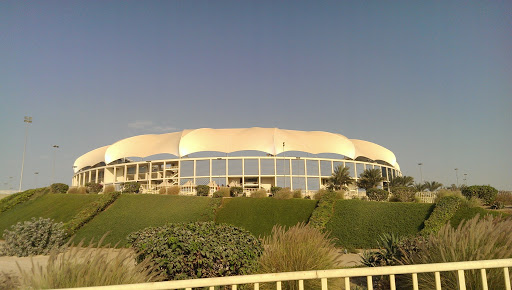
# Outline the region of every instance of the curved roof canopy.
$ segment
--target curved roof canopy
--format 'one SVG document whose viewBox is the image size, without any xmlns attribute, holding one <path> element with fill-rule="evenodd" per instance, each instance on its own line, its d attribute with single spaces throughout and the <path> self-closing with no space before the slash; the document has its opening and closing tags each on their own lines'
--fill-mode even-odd
<svg viewBox="0 0 512 290">
<path fill-rule="evenodd" d="M 95 165 L 103 161 L 107 164 L 119 159 L 127 157 L 139 157 L 143 158 L 148 156 L 167 153 L 180 157 L 197 152 L 214 151 L 227 153 L 253 150 L 275 155 L 288 151 L 300 151 L 313 154 L 326 153 L 335 153 L 354 159 L 360 156 L 364 156 L 374 160 L 382 160 L 398 168 L 395 156 L 391 151 L 379 145 L 370 142 L 359 140 L 350 140 L 343 135 L 320 131 L 308 131 L 286 130 L 275 128 L 264 128 L 255 127 L 251 128 L 229 129 L 214 129 L 206 128 L 162 134 L 141 135 L 123 139 L 109 146 L 100 147 L 81 156 L 75 161 L 74 168 L 75 172 L 85 167 Z"/>
</svg>

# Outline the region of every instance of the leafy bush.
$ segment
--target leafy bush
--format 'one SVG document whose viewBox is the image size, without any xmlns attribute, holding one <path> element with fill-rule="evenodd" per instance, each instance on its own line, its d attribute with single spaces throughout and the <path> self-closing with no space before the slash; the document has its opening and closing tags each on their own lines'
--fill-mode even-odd
<svg viewBox="0 0 512 290">
<path fill-rule="evenodd" d="M 101 248 L 101 240 L 96 247 L 92 242 L 88 247 L 83 247 L 81 243 L 76 246 L 67 247 L 66 252 L 59 255 L 55 252 L 51 252 L 46 268 L 33 265 L 31 270 L 22 270 L 21 273 L 23 287 L 29 289 L 45 289 L 68 288 L 113 285 L 131 284 L 158 281 L 163 280 L 156 266 L 148 261 L 133 266 L 132 263 L 127 262 L 132 259 L 130 251 L 126 250 L 117 250 L 110 248 Z"/>
<path fill-rule="evenodd" d="M 210 187 L 207 185 L 198 185 L 197 187 L 196 185 L 196 190 L 197 196 L 207 196 L 209 195 Z"/>
<path fill-rule="evenodd" d="M 230 187 L 230 195 L 231 197 L 235 197 L 240 196 L 243 192 L 243 188 L 241 187 Z"/>
<path fill-rule="evenodd" d="M 327 223 L 333 215 L 333 210 L 335 202 L 339 199 L 338 193 L 333 191 L 327 191 L 323 193 L 322 192 L 322 196 L 317 206 L 313 212 L 310 219 L 309 224 L 310 225 L 320 230 L 324 230 Z"/>
<path fill-rule="evenodd" d="M 83 186 L 79 187 L 78 186 L 77 193 L 78 194 L 87 194 L 87 188 Z"/>
<path fill-rule="evenodd" d="M 213 193 L 213 197 L 215 198 L 230 197 L 230 188 L 226 187 L 221 187 L 219 190 Z"/>
<path fill-rule="evenodd" d="M 29 221 L 19 222 L 11 227 L 11 230 L 4 230 L 3 237 L 6 243 L 2 245 L 1 254 L 3 255 L 24 257 L 34 255 L 48 254 L 52 250 L 58 248 L 63 245 L 66 237 L 62 223 L 54 223 L 53 219 L 33 218 Z"/>
<path fill-rule="evenodd" d="M 166 190 L 166 194 L 171 195 L 179 195 L 180 191 L 180 187 L 175 185 L 176 186 L 167 187 Z"/>
<path fill-rule="evenodd" d="M 51 185 L 50 186 L 50 192 L 53 193 L 66 193 L 68 191 L 69 187 L 67 184 L 59 183 L 55 183 Z"/>
<path fill-rule="evenodd" d="M 377 248 L 380 250 L 374 251 L 365 251 L 361 259 L 363 264 L 368 267 L 392 266 L 398 264 L 402 255 L 401 251 L 400 244 L 403 238 L 393 233 L 385 233 L 380 235 L 377 242 Z"/>
<path fill-rule="evenodd" d="M 381 189 L 375 188 L 371 188 L 366 191 L 366 194 L 369 200 L 374 201 L 383 201 L 387 200 L 389 195 L 388 191 Z"/>
<path fill-rule="evenodd" d="M 326 225 L 326 230 L 331 232 L 331 235 L 337 239 L 337 245 L 345 247 L 366 248 L 375 248 L 380 235 L 387 233 L 394 233 L 399 237 L 415 235 L 422 229 L 424 222 L 430 215 L 434 207 L 432 204 L 420 203 L 403 203 L 399 202 L 395 203 L 354 200 L 339 200 L 335 202 L 333 214 Z"/>
<path fill-rule="evenodd" d="M 496 198 L 496 201 L 500 201 L 504 203 L 504 205 L 512 205 L 512 192 L 508 191 L 499 191 Z"/>
<path fill-rule="evenodd" d="M 250 197 L 253 198 L 266 198 L 268 196 L 266 190 L 264 189 L 260 189 L 256 191 L 252 193 L 251 193 Z"/>
<path fill-rule="evenodd" d="M 304 197 L 302 195 L 302 191 L 299 189 L 295 190 L 293 192 L 293 198 L 300 198 Z"/>
<path fill-rule="evenodd" d="M 216 224 L 212 222 L 197 222 L 186 224 L 170 224 L 160 227 L 152 227 L 130 234 L 128 239 L 137 253 L 137 263 L 150 258 L 164 270 L 168 279 L 172 280 L 228 276 L 252 273 L 257 268 L 257 261 L 263 250 L 260 241 L 245 230 L 231 225 L 223 224 Z"/>
<path fill-rule="evenodd" d="M 300 223 L 287 229 L 280 225 L 273 226 L 271 235 L 263 239 L 264 252 L 259 261 L 260 269 L 261 273 L 291 272 L 294 271 L 308 271 L 312 269 L 319 270 L 332 269 L 341 267 L 339 250 L 334 245 L 333 240 L 328 235 L 317 229 L 311 226 Z M 304 289 L 320 289 L 320 282 L 317 280 L 304 280 Z M 284 289 L 298 289 L 298 281 L 291 281 L 289 282 L 283 282 Z M 330 280 L 329 287 L 338 288 L 333 284 Z"/>
<path fill-rule="evenodd" d="M 66 192 L 69 194 L 78 194 L 78 187 L 69 187 L 68 191 Z"/>
<path fill-rule="evenodd" d="M 430 216 L 425 222 L 425 226 L 421 232 L 422 235 L 427 235 L 435 233 L 445 225 L 454 215 L 464 202 L 464 200 L 457 196 L 447 196 L 442 198 L 435 204 L 435 208 Z"/>
<path fill-rule="evenodd" d="M 276 186 L 272 186 L 270 190 L 271 194 L 274 195 L 274 194 L 282 189 L 282 187 Z"/>
<path fill-rule="evenodd" d="M 102 191 L 103 185 L 98 183 L 90 182 L 91 183 L 86 183 L 85 185 L 87 192 L 88 193 L 92 194 L 96 194 Z"/>
<path fill-rule="evenodd" d="M 91 203 L 85 208 L 75 216 L 67 223 L 65 225 L 68 235 L 70 236 L 76 233 L 76 231 L 111 204 L 120 196 L 120 192 L 113 192 L 104 194 L 97 200 Z"/>
<path fill-rule="evenodd" d="M 161 187 L 158 192 L 159 194 L 164 195 L 162 194 L 167 194 L 167 190 L 166 187 Z"/>
<path fill-rule="evenodd" d="M 498 192 L 498 190 L 488 185 L 473 185 L 475 186 L 463 187 L 461 191 L 463 195 L 469 199 L 469 198 L 473 197 L 477 197 L 484 201 L 486 205 L 491 205 L 494 200 L 496 199 Z"/>
<path fill-rule="evenodd" d="M 41 188 L 37 189 L 33 189 L 18 193 L 12 194 L 2 199 L 0 199 L 0 213 L 4 212 L 19 204 L 27 201 L 35 197 L 46 194 L 49 190 L 46 188 Z"/>
<path fill-rule="evenodd" d="M 282 189 L 276 192 L 273 196 L 274 198 L 279 199 L 291 199 L 293 196 L 293 194 L 290 188 L 282 188 Z"/>
<path fill-rule="evenodd" d="M 103 192 L 104 193 L 110 193 L 115 191 L 115 186 L 113 185 L 108 185 L 104 187 Z"/>
<path fill-rule="evenodd" d="M 128 182 L 123 184 L 123 192 L 132 193 L 139 193 L 140 187 L 141 185 L 137 182 Z"/>
<path fill-rule="evenodd" d="M 412 187 L 393 187 L 392 190 L 393 198 L 389 200 L 391 201 L 398 202 L 415 202 L 415 196 L 416 190 Z"/>
<path fill-rule="evenodd" d="M 512 219 L 505 220 L 488 216 L 480 220 L 478 216 L 465 223 L 461 224 L 455 229 L 448 225 L 444 225 L 438 232 L 427 237 L 424 244 L 415 252 L 410 253 L 404 252 L 405 256 L 402 260 L 402 264 L 408 265 L 413 264 L 442 263 L 450 262 L 483 260 L 502 259 L 512 257 Z M 487 269 L 488 289 L 504 289 L 503 269 Z M 470 270 L 465 272 L 465 278 L 467 289 L 482 289 L 480 270 Z M 441 272 L 441 282 L 443 288 L 452 289 L 457 289 L 457 273 L 455 272 Z M 421 288 L 430 289 L 435 289 L 435 281 L 433 273 L 418 276 Z M 411 279 L 411 275 L 407 275 L 407 279 Z"/>
<path fill-rule="evenodd" d="M 321 189 L 319 190 L 315 193 L 313 198 L 316 200 L 321 200 L 322 196 L 329 192 L 332 192 L 332 190 Z"/>
</svg>

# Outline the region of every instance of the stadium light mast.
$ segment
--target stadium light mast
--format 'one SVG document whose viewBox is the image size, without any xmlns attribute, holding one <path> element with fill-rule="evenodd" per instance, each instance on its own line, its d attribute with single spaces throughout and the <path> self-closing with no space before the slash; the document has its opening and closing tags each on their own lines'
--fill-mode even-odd
<svg viewBox="0 0 512 290">
<path fill-rule="evenodd" d="M 25 157 L 26 147 L 28 136 L 28 125 L 32 123 L 32 117 L 26 116 L 24 118 L 24 122 L 26 123 L 25 138 L 24 148 L 23 152 L 22 163 L 20 181 L 19 188 L 19 192 L 21 192 L 22 188 L 22 184 L 24 167 L 24 163 Z"/>
<path fill-rule="evenodd" d="M 420 169 L 420 173 L 421 183 L 423 183 L 422 171 L 422 167 L 423 163 L 418 163 L 419 169 Z"/>
<path fill-rule="evenodd" d="M 283 142 L 283 172 L 284 184 L 284 188 L 286 188 L 286 177 L 285 162 L 286 161 L 285 158 L 285 142 Z"/>
<path fill-rule="evenodd" d="M 453 169 L 455 170 L 456 174 L 456 181 L 457 183 L 456 184 L 458 189 L 459 185 L 458 178 L 458 168 Z"/>
<path fill-rule="evenodd" d="M 58 145 L 53 145 L 54 150 L 53 155 L 53 161 L 52 178 L 52 185 L 55 181 L 55 167 L 56 153 L 56 149 L 60 148 L 59 147 Z"/>
</svg>

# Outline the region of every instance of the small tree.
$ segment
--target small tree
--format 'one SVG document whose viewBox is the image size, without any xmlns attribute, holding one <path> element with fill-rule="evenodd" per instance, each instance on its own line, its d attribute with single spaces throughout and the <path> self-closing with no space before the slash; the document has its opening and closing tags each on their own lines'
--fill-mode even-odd
<svg viewBox="0 0 512 290">
<path fill-rule="evenodd" d="M 374 201 L 386 201 L 389 195 L 388 191 L 381 189 L 375 188 L 371 188 L 366 191 L 366 194 L 369 200 Z"/>
<path fill-rule="evenodd" d="M 68 191 L 69 187 L 67 184 L 59 183 L 55 183 L 50 186 L 50 192 L 53 193 L 66 193 Z"/>
<path fill-rule="evenodd" d="M 196 188 L 197 196 L 207 196 L 209 195 L 210 187 L 207 185 L 197 185 Z"/>
<path fill-rule="evenodd" d="M 124 192 L 133 193 L 139 193 L 140 188 L 140 184 L 137 182 L 128 182 L 123 184 L 123 190 Z"/>
<path fill-rule="evenodd" d="M 434 192 L 441 188 L 443 185 L 441 183 L 434 181 L 430 182 L 426 181 L 425 184 L 427 188 L 430 192 Z"/>
<path fill-rule="evenodd" d="M 240 196 L 243 192 L 243 188 L 241 187 L 230 187 L 230 193 L 231 197 L 235 197 Z"/>
<path fill-rule="evenodd" d="M 96 193 L 96 194 L 102 191 L 103 185 L 98 183 L 90 182 L 91 183 L 86 183 L 85 185 L 88 193 Z"/>
<path fill-rule="evenodd" d="M 357 186 L 360 188 L 365 188 L 363 189 L 367 190 L 371 188 L 376 188 L 384 179 L 381 174 L 381 170 L 377 169 L 365 169 L 361 174 L 357 182 Z"/>
<path fill-rule="evenodd" d="M 408 187 L 413 186 L 414 182 L 414 178 L 411 176 L 397 176 L 392 179 L 389 184 L 390 187 Z"/>
<path fill-rule="evenodd" d="M 350 168 L 339 165 L 334 170 L 331 177 L 329 179 L 329 183 L 328 188 L 331 190 L 347 190 L 349 185 L 351 185 L 354 181 L 354 180 L 350 175 L 349 169 Z"/>
</svg>

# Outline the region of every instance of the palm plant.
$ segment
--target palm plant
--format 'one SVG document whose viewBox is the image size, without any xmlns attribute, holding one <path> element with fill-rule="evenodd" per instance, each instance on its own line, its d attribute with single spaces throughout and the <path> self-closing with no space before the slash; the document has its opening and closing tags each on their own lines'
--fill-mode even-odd
<svg viewBox="0 0 512 290">
<path fill-rule="evenodd" d="M 430 182 L 426 181 L 425 184 L 427 188 L 430 192 L 432 192 L 436 191 L 443 186 L 441 183 L 434 181 Z"/>
<path fill-rule="evenodd" d="M 413 187 L 414 187 L 417 192 L 422 192 L 424 191 L 428 188 L 427 183 L 415 183 Z"/>
<path fill-rule="evenodd" d="M 366 190 L 377 187 L 384 179 L 381 174 L 381 170 L 377 169 L 365 169 L 361 174 L 357 182 L 357 186 L 360 188 L 364 188 Z"/>
<path fill-rule="evenodd" d="M 334 169 L 334 171 L 329 179 L 329 186 L 328 184 L 329 189 L 334 190 L 347 190 L 349 185 L 351 185 L 354 181 L 354 179 L 350 176 L 349 169 L 348 167 L 344 167 L 340 165 Z"/>
<path fill-rule="evenodd" d="M 413 186 L 414 182 L 414 178 L 411 176 L 397 176 L 390 181 L 389 186 L 392 187 L 408 187 Z"/>
</svg>

